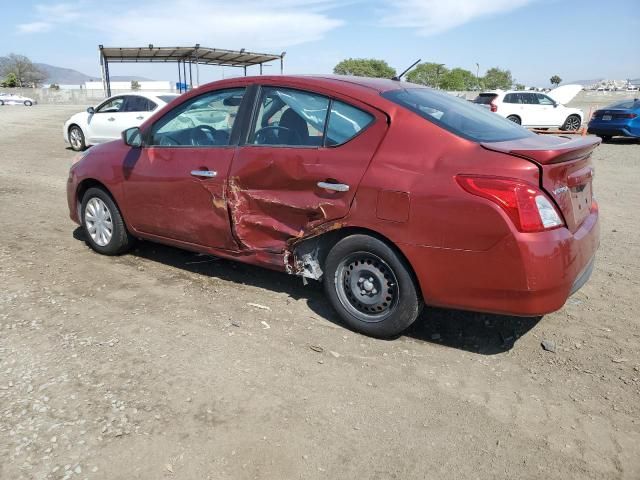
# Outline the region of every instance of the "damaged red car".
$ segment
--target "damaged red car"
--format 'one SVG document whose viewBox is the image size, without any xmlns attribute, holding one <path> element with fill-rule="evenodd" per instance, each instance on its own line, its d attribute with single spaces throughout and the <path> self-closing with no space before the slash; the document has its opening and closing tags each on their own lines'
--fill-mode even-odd
<svg viewBox="0 0 640 480">
<path fill-rule="evenodd" d="M 557 310 L 590 277 L 599 240 L 598 206 L 592 194 L 592 153 L 600 141 L 595 137 L 566 138 L 535 135 L 518 125 L 450 95 L 401 81 L 329 76 L 264 76 L 229 79 L 208 84 L 178 98 L 138 127 L 125 130 L 122 140 L 89 148 L 71 168 L 67 186 L 70 217 L 84 228 L 89 246 L 106 256 L 125 253 L 136 239 L 149 240 L 274 269 L 324 282 L 328 300 L 349 327 L 375 337 L 397 336 L 417 319 L 424 305 L 533 317 Z"/>
</svg>

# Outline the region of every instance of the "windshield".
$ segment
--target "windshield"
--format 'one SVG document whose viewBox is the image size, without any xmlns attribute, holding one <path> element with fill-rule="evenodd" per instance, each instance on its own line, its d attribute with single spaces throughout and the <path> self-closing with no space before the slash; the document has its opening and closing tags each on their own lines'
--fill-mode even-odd
<svg viewBox="0 0 640 480">
<path fill-rule="evenodd" d="M 519 139 L 536 135 L 524 128 L 508 120 L 477 105 L 444 93 L 425 88 L 408 88 L 388 91 L 382 94 L 387 99 L 408 109 L 429 121 L 461 137 L 478 142 L 495 142 Z"/>
<path fill-rule="evenodd" d="M 607 109 L 631 109 L 640 108 L 640 99 L 628 99 L 623 101 L 617 102 L 606 107 L 604 108 Z"/>
</svg>

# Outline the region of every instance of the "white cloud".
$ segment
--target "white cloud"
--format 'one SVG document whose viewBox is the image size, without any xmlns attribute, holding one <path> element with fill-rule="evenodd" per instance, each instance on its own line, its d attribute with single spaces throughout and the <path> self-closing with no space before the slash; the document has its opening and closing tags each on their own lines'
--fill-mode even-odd
<svg viewBox="0 0 640 480">
<path fill-rule="evenodd" d="M 412 28 L 416 29 L 419 34 L 427 36 L 441 33 L 479 18 L 498 15 L 524 6 L 536 0 L 388 0 L 389 8 L 384 10 L 382 23 L 386 26 Z"/>
<path fill-rule="evenodd" d="M 113 0 L 105 2 L 83 0 L 79 3 L 62 3 L 36 6 L 35 12 L 38 22 L 18 26 L 19 31 L 33 33 L 39 27 L 28 26 L 47 22 L 50 28 L 79 22 L 84 29 L 97 30 L 103 39 L 100 43 L 110 46 L 137 46 L 151 43 L 158 46 L 189 45 L 197 43 L 205 46 L 234 49 L 261 50 L 285 49 L 289 46 L 321 39 L 331 30 L 344 24 L 342 20 L 330 16 L 329 11 L 341 4 L 334 0 L 271 0 L 267 2 L 256 0 L 162 0 L 158 1 L 144 0 L 133 2 L 122 0 Z"/>
<path fill-rule="evenodd" d="M 41 21 L 34 22 L 22 24 L 17 25 L 17 29 L 19 33 L 27 34 L 36 33 L 40 33 L 45 32 L 51 30 L 52 26 L 50 23 Z"/>
</svg>

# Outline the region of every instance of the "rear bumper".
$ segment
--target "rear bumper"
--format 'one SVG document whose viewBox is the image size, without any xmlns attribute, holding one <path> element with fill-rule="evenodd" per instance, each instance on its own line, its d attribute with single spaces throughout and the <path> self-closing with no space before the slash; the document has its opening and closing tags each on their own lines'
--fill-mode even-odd
<svg viewBox="0 0 640 480">
<path fill-rule="evenodd" d="M 415 269 L 426 304 L 436 306 L 521 316 L 534 316 L 546 314 L 560 309 L 569 297 L 585 284 L 593 271 L 595 254 L 599 244 L 599 224 L 597 208 L 586 219 L 575 233 L 563 228 L 540 233 L 526 234 L 515 232 L 502 240 L 487 251 L 467 251 L 409 245 L 399 245 Z"/>
<path fill-rule="evenodd" d="M 587 132 L 590 134 L 601 136 L 615 136 L 636 137 L 640 137 L 640 129 L 635 129 L 629 126 L 625 125 L 589 125 Z"/>
</svg>

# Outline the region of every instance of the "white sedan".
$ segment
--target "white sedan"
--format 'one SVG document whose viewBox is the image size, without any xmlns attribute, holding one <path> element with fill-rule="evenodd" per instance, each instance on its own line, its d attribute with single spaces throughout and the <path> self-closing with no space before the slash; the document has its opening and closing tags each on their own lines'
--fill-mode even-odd
<svg viewBox="0 0 640 480">
<path fill-rule="evenodd" d="M 89 146 L 114 140 L 120 138 L 121 132 L 128 128 L 138 126 L 153 113 L 176 98 L 179 94 L 161 93 L 156 94 L 148 93 L 114 95 L 95 107 L 89 107 L 86 111 L 75 114 L 64 123 L 63 134 L 65 142 L 70 144 L 72 149 L 80 152 Z"/>
<path fill-rule="evenodd" d="M 9 105 L 18 105 L 31 106 L 37 103 L 33 98 L 25 97 L 20 95 L 12 94 L 0 93 L 0 106 Z"/>
</svg>

